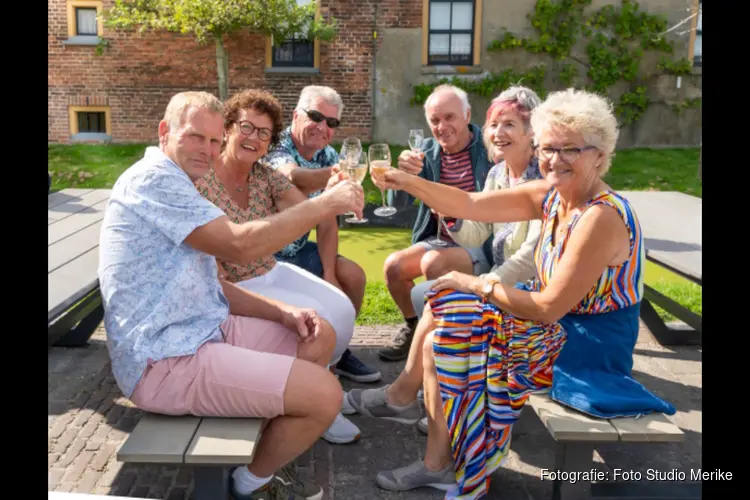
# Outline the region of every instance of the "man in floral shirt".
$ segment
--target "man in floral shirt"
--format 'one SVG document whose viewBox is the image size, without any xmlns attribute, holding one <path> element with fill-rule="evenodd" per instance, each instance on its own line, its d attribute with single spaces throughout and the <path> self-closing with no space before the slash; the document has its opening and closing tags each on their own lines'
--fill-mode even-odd
<svg viewBox="0 0 750 500">
<path fill-rule="evenodd" d="M 301 190 L 311 198 L 319 196 L 331 175 L 333 168 L 337 168 L 338 154 L 330 144 L 336 129 L 339 125 L 343 109 L 343 103 L 339 94 L 329 87 L 309 86 L 304 88 L 294 113 L 291 126 L 281 133 L 279 144 L 264 158 L 272 167 L 285 175 Z M 338 254 L 338 225 L 332 224 L 325 227 L 317 226 L 317 243 L 309 240 L 309 232 L 288 245 L 276 254 L 278 260 L 297 265 L 341 289 L 351 300 L 358 315 L 361 308 L 365 290 L 366 278 L 364 271 L 358 264 Z M 374 382 L 381 379 L 380 372 L 364 364 L 347 349 L 335 367 L 335 372 L 358 382 Z"/>
</svg>

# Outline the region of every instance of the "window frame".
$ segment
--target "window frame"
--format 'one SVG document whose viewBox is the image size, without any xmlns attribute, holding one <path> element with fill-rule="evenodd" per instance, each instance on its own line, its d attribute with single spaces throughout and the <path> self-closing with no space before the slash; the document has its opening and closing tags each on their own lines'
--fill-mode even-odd
<svg viewBox="0 0 750 500">
<path fill-rule="evenodd" d="M 106 141 L 111 139 L 112 134 L 111 111 L 110 106 L 77 106 L 71 105 L 69 108 L 69 130 L 71 140 L 95 140 Z M 83 132 L 79 129 L 78 118 L 79 113 L 104 113 L 104 122 L 105 132 Z"/>
<path fill-rule="evenodd" d="M 87 40 L 96 39 L 103 36 L 103 24 L 101 16 L 103 2 L 100 0 L 67 0 L 67 32 L 69 39 Z M 78 34 L 77 17 L 76 12 L 78 8 L 96 9 L 97 17 L 97 30 L 96 34 Z"/>
<path fill-rule="evenodd" d="M 481 43 L 482 31 L 483 9 L 483 0 L 472 0 L 473 8 L 472 40 L 471 49 L 471 57 L 467 64 L 454 63 L 448 62 L 432 62 L 429 52 L 430 14 L 430 7 L 431 3 L 441 0 L 424 0 L 422 3 L 422 72 L 427 73 L 444 72 L 450 73 L 461 72 L 476 72 L 481 70 L 480 65 L 482 47 Z"/>
<path fill-rule="evenodd" d="M 439 66 L 443 65 L 454 66 L 466 66 L 471 65 L 474 60 L 474 53 L 476 49 L 474 45 L 474 36 L 476 12 L 476 2 L 473 0 L 424 0 L 428 3 L 427 52 L 427 64 L 433 66 Z M 444 29 L 432 29 L 429 24 L 432 5 L 435 3 L 450 3 L 450 28 L 446 30 Z M 454 4 L 471 4 L 472 9 L 471 30 L 456 30 L 452 29 L 452 11 Z M 431 58 L 435 57 L 430 53 L 430 40 L 432 34 L 445 34 L 449 35 L 448 53 L 448 61 L 436 61 Z M 471 40 L 469 54 L 464 57 L 466 58 L 456 62 L 451 60 L 451 45 L 452 35 L 464 35 L 468 34 Z"/>
<path fill-rule="evenodd" d="M 296 72 L 301 73 L 319 72 L 320 62 L 320 42 L 317 38 L 306 43 L 312 43 L 312 61 L 305 61 L 305 64 L 294 63 L 296 61 L 278 61 L 276 58 L 276 49 L 270 36 L 266 37 L 265 64 L 265 73 L 272 73 L 276 72 L 287 73 L 292 73 Z M 315 4 L 315 9 L 314 20 L 319 20 L 321 13 L 321 0 L 312 0 Z M 292 43 L 299 42 L 305 39 L 298 39 L 292 37 Z"/>
<path fill-rule="evenodd" d="M 310 68 L 315 68 L 315 42 L 305 38 L 297 38 L 295 35 L 290 38 L 287 38 L 283 43 L 283 45 L 291 44 L 292 50 L 292 61 L 284 61 L 277 59 L 277 52 L 282 46 L 272 46 L 272 67 Z M 308 60 L 300 61 L 294 61 L 294 53 L 295 45 L 308 45 L 310 48 L 310 57 Z"/>
</svg>

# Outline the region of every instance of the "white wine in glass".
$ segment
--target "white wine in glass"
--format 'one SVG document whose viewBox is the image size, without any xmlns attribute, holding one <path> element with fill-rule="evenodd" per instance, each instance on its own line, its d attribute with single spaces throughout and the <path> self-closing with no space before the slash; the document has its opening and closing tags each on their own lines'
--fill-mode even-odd
<svg viewBox="0 0 750 500">
<path fill-rule="evenodd" d="M 346 161 L 342 167 L 342 171 L 354 182 L 361 185 L 366 175 L 368 168 L 368 163 L 367 156 L 362 150 L 359 155 L 358 161 L 354 162 L 350 160 Z M 369 222 L 369 219 L 362 217 L 364 218 L 358 219 L 352 212 L 352 216 L 344 220 L 349 223 L 360 224 Z"/>
<path fill-rule="evenodd" d="M 387 144 L 372 144 L 369 148 L 368 152 L 370 165 L 371 175 L 383 175 L 387 170 L 391 168 L 391 159 L 390 150 Z M 385 199 L 385 191 L 381 189 L 382 206 L 373 211 L 375 215 L 383 217 L 388 217 L 393 215 L 397 212 L 396 208 L 387 206 Z"/>
</svg>

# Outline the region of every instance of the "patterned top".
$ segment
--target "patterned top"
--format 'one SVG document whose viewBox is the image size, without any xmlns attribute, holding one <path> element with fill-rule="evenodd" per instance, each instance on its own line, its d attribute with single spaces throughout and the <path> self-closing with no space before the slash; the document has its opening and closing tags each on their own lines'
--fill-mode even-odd
<svg viewBox="0 0 750 500">
<path fill-rule="evenodd" d="M 193 354 L 204 342 L 221 340 L 220 324 L 229 317 L 229 306 L 218 279 L 216 259 L 189 246 L 184 241 L 195 229 L 225 215 L 221 210 L 200 195 L 185 172 L 156 147 L 148 147 L 143 158 L 124 172 L 115 183 L 103 220 L 100 238 L 98 273 L 105 311 L 104 322 L 113 374 L 125 397 L 130 397 L 149 361 Z"/>
<path fill-rule="evenodd" d="M 293 187 L 288 179 L 262 162 L 257 162 L 251 169 L 248 178 L 248 207 L 244 208 L 238 205 L 231 197 L 213 169 L 202 178 L 196 182 L 196 187 L 202 196 L 220 208 L 235 223 L 240 224 L 253 220 L 263 219 L 279 212 L 276 204 L 282 199 L 285 193 Z M 276 265 L 276 260 L 271 254 L 260 258 L 247 265 L 240 265 L 219 260 L 221 267 L 225 272 L 227 280 L 234 283 L 262 275 L 271 270 Z"/>
<path fill-rule="evenodd" d="M 585 296 L 570 312 L 574 314 L 597 314 L 617 310 L 634 305 L 640 302 L 643 292 L 644 254 L 641 226 L 632 207 L 625 198 L 611 191 L 603 191 L 596 194 L 569 222 L 562 237 L 553 248 L 552 241 L 553 227 L 560 201 L 558 192 L 552 188 L 545 198 L 543 205 L 543 219 L 542 233 L 535 252 L 538 280 L 534 285 L 537 290 L 544 289 L 550 280 L 556 266 L 565 250 L 568 241 L 576 224 L 585 210 L 594 205 L 602 204 L 614 208 L 622 218 L 628 230 L 630 245 L 630 254 L 624 263 L 616 266 L 608 266 L 598 281 Z"/>
<path fill-rule="evenodd" d="M 287 127 L 280 135 L 280 142 L 263 158 L 274 170 L 285 164 L 292 163 L 303 168 L 318 169 L 330 167 L 339 162 L 339 156 L 335 149 L 329 145 L 318 151 L 316 151 L 311 160 L 305 159 L 298 151 L 291 137 L 291 127 Z M 308 232 L 278 252 L 284 257 L 292 257 L 307 243 L 310 232 Z M 308 195 L 309 199 L 315 197 L 322 193 L 322 189 Z"/>
</svg>

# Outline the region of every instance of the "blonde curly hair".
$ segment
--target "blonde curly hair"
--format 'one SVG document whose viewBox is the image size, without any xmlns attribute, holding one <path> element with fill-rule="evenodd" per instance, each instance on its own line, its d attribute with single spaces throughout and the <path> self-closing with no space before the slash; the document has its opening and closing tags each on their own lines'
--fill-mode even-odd
<svg viewBox="0 0 750 500">
<path fill-rule="evenodd" d="M 607 98 L 591 92 L 570 88 L 565 90 L 550 93 L 545 101 L 532 112 L 531 119 L 531 124 L 535 137 L 540 137 L 543 132 L 554 127 L 562 127 L 580 133 L 586 143 L 595 147 L 604 153 L 604 159 L 598 168 L 600 177 L 606 174 L 610 167 L 619 134 L 618 126 L 612 102 Z"/>
</svg>

